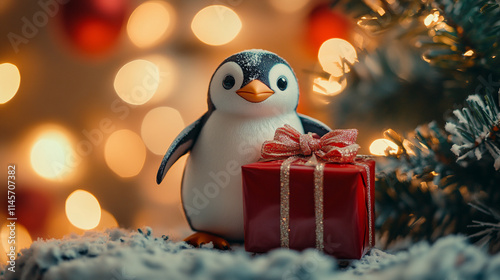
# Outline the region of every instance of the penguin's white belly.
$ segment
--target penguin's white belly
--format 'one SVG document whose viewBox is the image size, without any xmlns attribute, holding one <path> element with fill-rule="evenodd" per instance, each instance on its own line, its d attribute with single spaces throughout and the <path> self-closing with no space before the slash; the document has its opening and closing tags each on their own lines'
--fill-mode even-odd
<svg viewBox="0 0 500 280">
<path fill-rule="evenodd" d="M 249 118 L 235 117 L 214 111 L 204 126 L 191 152 L 186 165 L 182 189 L 182 200 L 187 219 L 194 230 L 204 231 L 219 235 L 231 240 L 243 240 L 244 235 L 243 224 L 243 208 L 241 170 L 241 166 L 249 163 L 256 162 L 260 157 L 260 151 L 263 141 L 272 139 L 277 128 L 285 124 L 289 124 L 301 132 L 304 132 L 300 120 L 295 112 L 270 118 Z"/>
</svg>

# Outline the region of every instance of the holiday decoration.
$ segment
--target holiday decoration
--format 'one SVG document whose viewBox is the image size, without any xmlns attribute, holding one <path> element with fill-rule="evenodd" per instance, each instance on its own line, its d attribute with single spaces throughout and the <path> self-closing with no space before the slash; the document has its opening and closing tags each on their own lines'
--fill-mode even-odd
<svg viewBox="0 0 500 280">
<path fill-rule="evenodd" d="M 20 1 L 2 0 L 0 4 L 4 40 L 0 40 L 0 155 L 4 188 L 0 235 L 0 279 L 116 279 L 498 279 L 500 268 L 500 0 L 271 0 L 267 1 L 61 0 Z M 354 143 L 355 130 L 331 130 L 317 121 L 297 113 L 313 114 L 333 128 L 357 128 L 359 135 Z M 268 51 L 253 50 L 236 53 L 246 46 L 290 55 L 288 63 Z M 154 175 L 162 187 L 155 187 Z"/>
<path fill-rule="evenodd" d="M 349 82 L 344 92 L 331 102 L 337 126 L 355 126 L 378 138 L 382 129 L 390 127 L 395 130 L 386 132 L 386 137 L 398 146 L 396 153 L 387 153 L 388 157 L 379 158 L 376 193 L 377 215 L 376 226 L 386 247 L 404 238 L 414 241 L 424 239 L 433 241 L 449 233 L 465 233 L 480 244 L 487 244 L 493 253 L 500 249 L 498 207 L 500 200 L 498 189 L 500 177 L 495 164 L 500 146 L 498 142 L 498 95 L 500 72 L 498 67 L 500 55 L 498 26 L 500 15 L 499 3 L 492 1 L 468 1 L 435 0 L 424 3 L 417 1 L 383 1 L 376 4 L 368 4 L 363 1 L 335 1 L 358 19 L 358 26 L 371 37 L 377 49 L 359 52 L 358 59 L 346 76 Z M 450 114 L 442 114 L 456 108 L 467 99 L 467 105 Z"/>
<path fill-rule="evenodd" d="M 60 6 L 60 15 L 61 27 L 71 45 L 78 50 L 87 55 L 100 55 L 109 51 L 116 43 L 124 24 L 129 10 L 127 0 L 115 0 L 111 1 L 101 0 L 72 0 Z"/>
<path fill-rule="evenodd" d="M 43 233 L 44 229 L 49 218 L 49 214 L 51 210 L 54 200 L 50 194 L 36 187 L 25 186 L 16 192 L 18 198 L 16 202 L 17 210 L 17 217 L 19 220 L 32 235 Z"/>
<path fill-rule="evenodd" d="M 311 52 L 314 56 L 317 54 L 320 47 L 326 40 L 333 38 L 340 38 L 349 41 L 352 27 L 348 17 L 338 10 L 333 10 L 328 3 L 324 3 L 315 7 L 310 13 L 308 17 L 306 42 L 310 46 Z"/>
<path fill-rule="evenodd" d="M 299 91 L 297 80 L 291 68 L 287 62 L 275 54 L 264 50 L 248 50 L 233 55 L 223 61 L 212 76 L 208 93 L 208 111 L 202 117 L 182 131 L 180 135 L 173 141 L 162 162 L 157 175 L 157 182 L 160 183 L 169 169 L 180 156 L 191 150 L 185 169 L 182 190 L 183 207 L 191 228 L 196 231 L 204 231 L 187 238 L 187 241 L 196 245 L 214 240 L 216 246 L 220 245 L 217 235 L 230 240 L 242 241 L 244 237 L 240 166 L 257 161 L 260 156 L 259 152 L 262 144 L 266 139 L 271 139 L 276 129 L 284 124 L 288 124 L 300 131 L 313 132 L 323 135 L 330 130 L 327 126 L 311 118 L 296 113 Z"/>
<path fill-rule="evenodd" d="M 245 247 L 248 252 L 266 252 L 275 248 L 282 247 L 300 250 L 313 247 L 342 259 L 360 259 L 374 243 L 374 160 L 355 159 L 359 147 L 355 142 L 357 130 L 335 130 L 326 134 L 320 138 L 316 135 L 301 134 L 290 126 L 286 125 L 277 130 L 273 141 L 266 141 L 262 148 L 262 158 L 267 159 L 287 159 L 246 164 L 242 168 L 245 223 Z"/>
</svg>

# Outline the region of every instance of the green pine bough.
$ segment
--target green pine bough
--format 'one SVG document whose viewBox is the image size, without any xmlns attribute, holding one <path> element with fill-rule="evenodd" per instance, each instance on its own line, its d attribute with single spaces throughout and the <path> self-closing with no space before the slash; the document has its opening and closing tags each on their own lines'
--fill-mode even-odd
<svg viewBox="0 0 500 280">
<path fill-rule="evenodd" d="M 406 126 L 425 122 L 403 138 L 393 131 L 388 131 L 385 136 L 400 146 L 397 151 L 386 151 L 386 157 L 379 158 L 376 187 L 377 231 L 384 246 L 403 239 L 432 241 L 450 233 L 462 233 L 481 244 L 488 244 L 491 251 L 500 251 L 500 109 L 498 93 L 500 85 L 500 1 L 488 0 L 392 0 L 368 1 L 336 0 L 333 6 L 340 6 L 356 20 L 358 33 L 371 43 L 358 46 L 358 61 L 351 66 L 351 71 L 345 75 L 348 82 L 345 91 L 332 99 L 335 125 L 341 127 L 353 126 L 365 130 L 378 129 L 392 122 L 399 131 L 408 131 Z M 443 118 L 447 111 L 454 111 L 451 117 Z M 453 109 L 465 100 L 461 109 Z M 355 119 L 363 120 L 356 124 Z"/>
</svg>

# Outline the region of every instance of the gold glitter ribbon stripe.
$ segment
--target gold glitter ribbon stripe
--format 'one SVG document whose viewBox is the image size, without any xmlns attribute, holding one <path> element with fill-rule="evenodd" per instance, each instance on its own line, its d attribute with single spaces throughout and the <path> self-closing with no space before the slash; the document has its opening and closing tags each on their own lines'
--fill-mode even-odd
<svg viewBox="0 0 500 280">
<path fill-rule="evenodd" d="M 368 217 L 369 223 L 368 221 L 369 227 L 369 248 L 373 247 L 372 240 L 373 238 L 372 233 L 373 229 L 372 228 L 373 220 L 372 205 L 371 192 L 371 188 L 370 177 L 371 179 L 370 173 L 370 169 L 368 165 L 363 163 L 355 163 L 356 165 L 364 167 L 365 170 L 367 175 L 366 181 L 367 185 L 368 211 Z"/>
<path fill-rule="evenodd" d="M 298 157 L 291 157 L 285 160 L 284 160 L 280 168 L 280 235 L 281 247 L 285 248 L 289 248 L 289 232 L 290 230 L 289 225 L 289 199 L 290 193 L 289 189 L 290 175 L 290 169 L 291 165 Z"/>
<path fill-rule="evenodd" d="M 315 212 L 316 234 L 316 249 L 323 251 L 324 247 L 324 233 L 323 214 L 324 210 L 323 207 L 324 203 L 323 186 L 323 173 L 325 164 L 320 162 L 315 166 L 314 175 L 314 192 Z"/>
<path fill-rule="evenodd" d="M 290 230 L 289 225 L 289 212 L 290 208 L 289 201 L 290 192 L 289 188 L 290 178 L 290 172 L 291 164 L 299 158 L 296 157 L 291 157 L 282 162 L 280 169 L 280 244 L 282 248 L 289 248 L 289 234 Z M 316 246 L 317 249 L 322 251 L 324 248 L 324 230 L 323 217 L 324 209 L 323 211 L 324 200 L 323 189 L 324 163 L 320 162 L 315 165 L 314 176 L 314 200 L 315 204 Z"/>
</svg>

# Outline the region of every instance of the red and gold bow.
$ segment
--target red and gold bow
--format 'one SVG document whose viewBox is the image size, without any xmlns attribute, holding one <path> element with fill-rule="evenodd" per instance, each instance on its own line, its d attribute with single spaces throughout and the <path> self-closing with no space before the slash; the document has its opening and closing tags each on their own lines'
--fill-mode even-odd
<svg viewBox="0 0 500 280">
<path fill-rule="evenodd" d="M 286 123 L 284 126 L 277 129 L 275 133 L 274 140 L 264 142 L 261 151 L 261 156 L 265 159 L 284 159 L 293 156 L 310 156 L 314 155 L 325 162 L 344 163 L 352 163 L 356 157 L 359 145 L 355 143 L 358 133 L 357 129 L 338 129 L 330 132 L 321 137 L 314 133 L 302 134 L 291 126 Z"/>
</svg>

